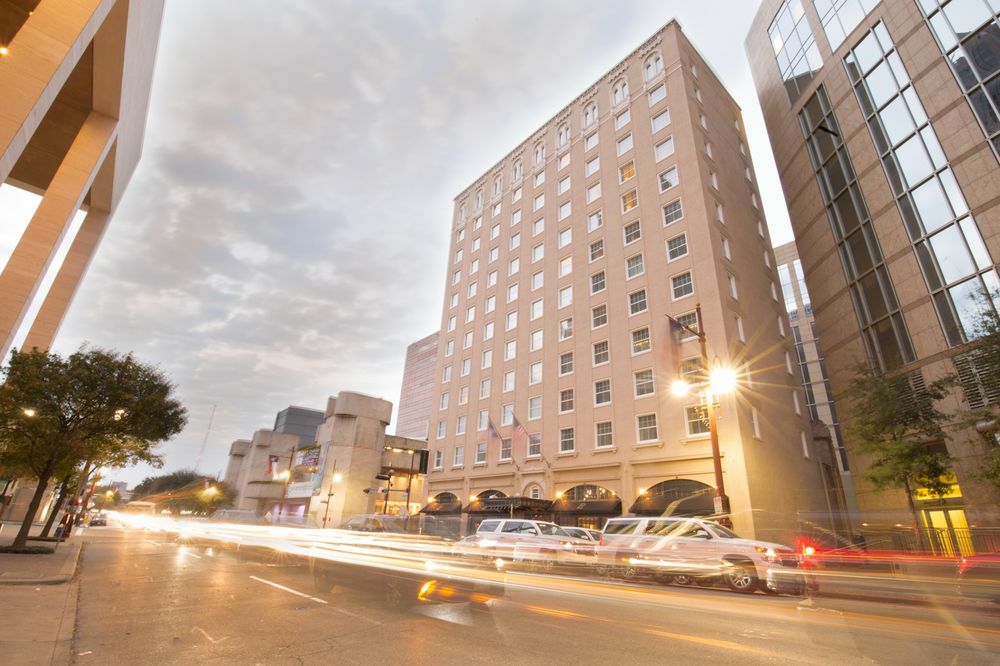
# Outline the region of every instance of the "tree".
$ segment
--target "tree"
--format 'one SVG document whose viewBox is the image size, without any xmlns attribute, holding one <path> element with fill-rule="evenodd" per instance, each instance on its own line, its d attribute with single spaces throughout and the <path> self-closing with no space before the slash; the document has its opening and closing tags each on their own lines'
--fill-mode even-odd
<svg viewBox="0 0 1000 666">
<path fill-rule="evenodd" d="M 996 397 L 1000 392 L 1000 322 L 1000 316 L 990 303 L 1000 303 L 1000 293 L 994 292 L 989 299 L 985 293 L 974 296 L 976 311 L 973 328 L 975 339 L 971 349 L 963 354 L 969 371 L 974 367 L 974 374 L 984 399 L 983 407 L 970 411 L 958 422 L 958 426 L 964 428 L 976 428 L 987 423 L 986 434 L 991 443 L 987 444 L 980 467 L 980 477 L 991 484 L 1000 494 L 1000 451 L 997 434 L 1000 429 L 1000 402 Z"/>
<path fill-rule="evenodd" d="M 914 526 L 919 535 L 919 524 L 912 494 L 916 488 L 927 488 L 933 495 L 942 496 L 951 486 L 945 479 L 950 471 L 950 459 L 943 446 L 947 437 L 945 428 L 949 417 L 937 409 L 936 403 L 945 397 L 955 378 L 947 376 L 919 389 L 914 387 L 909 374 L 898 372 L 889 373 L 863 364 L 857 366 L 847 392 L 851 422 L 847 429 L 860 452 L 871 456 L 871 463 L 865 475 L 877 490 L 900 488 L 905 491 Z"/>
<path fill-rule="evenodd" d="M 3 383 L 0 387 L 0 465 L 27 470 L 37 481 L 37 487 L 13 546 L 23 547 L 49 481 L 61 470 L 68 470 L 83 462 L 121 466 L 144 462 L 156 465 L 163 464 L 155 451 L 157 444 L 180 432 L 186 423 L 186 409 L 173 397 L 174 387 L 159 369 L 136 361 L 130 354 L 84 347 L 66 358 L 37 349 L 27 352 L 12 351 L 9 365 L 2 370 Z"/>
<path fill-rule="evenodd" d="M 193 470 L 180 470 L 168 474 L 146 478 L 133 489 L 133 499 L 156 502 L 158 509 L 166 509 L 173 513 L 188 511 L 201 514 L 211 514 L 218 508 L 231 505 L 233 501 L 233 493 L 227 484 L 199 474 Z"/>
<path fill-rule="evenodd" d="M 206 478 L 192 470 L 179 470 L 165 474 L 147 477 L 132 489 L 132 500 L 139 500 L 149 496 L 164 493 L 182 488 L 194 482 Z"/>
</svg>

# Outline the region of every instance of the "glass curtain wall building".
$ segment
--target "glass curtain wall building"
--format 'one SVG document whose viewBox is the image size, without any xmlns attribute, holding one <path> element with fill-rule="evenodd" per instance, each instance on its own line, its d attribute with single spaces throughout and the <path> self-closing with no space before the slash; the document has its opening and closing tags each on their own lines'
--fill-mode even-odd
<svg viewBox="0 0 1000 666">
<path fill-rule="evenodd" d="M 834 394 L 845 391 L 858 361 L 909 374 L 914 392 L 941 375 L 957 372 L 962 382 L 940 407 L 956 413 L 993 402 L 1000 396 L 996 383 L 978 368 L 974 349 L 976 313 L 996 308 L 990 294 L 1000 287 L 995 262 L 1000 253 L 1000 211 L 996 197 L 1000 184 L 996 148 L 1000 44 L 996 2 L 992 0 L 764 0 L 745 43 L 776 158 Z M 970 429 L 934 445 L 950 454 L 953 470 L 948 493 L 941 498 L 916 488 L 912 496 L 925 526 L 941 537 L 934 545 L 946 552 L 975 548 L 968 531 L 975 520 L 988 525 L 997 502 L 996 491 L 980 479 L 977 468 L 996 440 Z M 790 87 L 774 31 L 786 14 L 807 25 L 819 55 L 809 77 Z M 875 492 L 864 479 L 867 460 L 854 454 L 849 436 L 845 442 L 860 511 L 909 510 L 904 492 Z M 843 405 L 839 415 L 846 433 L 851 418 Z"/>
</svg>

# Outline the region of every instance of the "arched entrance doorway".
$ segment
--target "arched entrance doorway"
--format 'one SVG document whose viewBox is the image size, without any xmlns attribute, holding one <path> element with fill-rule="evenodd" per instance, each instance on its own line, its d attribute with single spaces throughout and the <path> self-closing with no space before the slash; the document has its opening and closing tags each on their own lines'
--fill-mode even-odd
<svg viewBox="0 0 1000 666">
<path fill-rule="evenodd" d="M 417 527 L 417 531 L 422 534 L 432 534 L 444 537 L 458 537 L 461 533 L 461 524 L 462 502 L 458 495 L 451 492 L 440 492 L 428 500 L 427 504 L 419 512 Z"/>
<path fill-rule="evenodd" d="M 561 525 L 582 527 L 600 530 L 608 518 L 622 515 L 622 503 L 619 497 L 613 492 L 603 487 L 589 484 L 585 484 L 572 487 L 558 496 L 552 506 L 554 521 Z"/>
<path fill-rule="evenodd" d="M 714 514 L 714 501 L 715 489 L 711 486 L 691 479 L 672 479 L 657 483 L 639 496 L 629 510 L 632 514 L 645 516 L 654 515 L 695 516 L 706 516 Z"/>
</svg>

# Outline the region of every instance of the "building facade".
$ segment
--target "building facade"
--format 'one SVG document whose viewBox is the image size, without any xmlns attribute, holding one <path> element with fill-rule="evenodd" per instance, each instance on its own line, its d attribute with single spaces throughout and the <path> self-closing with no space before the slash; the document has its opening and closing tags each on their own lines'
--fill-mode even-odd
<svg viewBox="0 0 1000 666">
<path fill-rule="evenodd" d="M 743 533 L 784 538 L 796 529 L 796 510 L 817 511 L 825 505 L 786 314 L 779 298 L 774 261 L 738 106 L 673 20 L 456 197 L 435 382 L 428 483 L 430 503 L 473 512 L 482 500 L 504 496 L 551 501 L 560 521 L 600 526 L 607 517 L 624 513 L 711 514 L 715 481 L 705 411 L 697 398 L 674 398 L 670 384 L 681 375 L 697 378 L 702 372 L 697 335 L 673 342 L 669 317 L 696 329 L 696 305 L 701 307 L 710 363 L 735 368 L 740 378 L 738 393 L 719 397 L 719 428 L 723 473 L 735 527 Z"/>
<path fill-rule="evenodd" d="M 316 441 L 316 430 L 323 423 L 325 416 L 325 411 L 301 407 L 291 406 L 277 413 L 273 430 L 277 433 L 294 434 L 299 436 L 300 446 L 306 446 Z"/>
<path fill-rule="evenodd" d="M 6 357 L 12 346 L 49 348 L 140 157 L 163 4 L 162 0 L 84 0 L 68 3 L 57 0 L 13 0 L 0 5 L 0 171 L 0 182 L 41 194 L 41 201 L 10 257 L 0 257 L 0 357 Z M 87 214 L 78 228 L 72 222 L 81 209 Z"/>
<path fill-rule="evenodd" d="M 396 421 L 395 434 L 399 436 L 421 439 L 427 439 L 429 432 L 429 424 L 433 406 L 439 334 L 436 332 L 409 345 L 407 351 Z"/>
<path fill-rule="evenodd" d="M 336 527 L 352 516 L 364 514 L 414 515 L 419 510 L 425 494 L 426 442 L 385 434 L 393 410 L 390 402 L 357 393 L 343 391 L 329 399 L 321 421 L 310 438 L 304 439 L 299 433 L 258 430 L 250 440 L 236 440 L 231 445 L 229 461 L 224 478 L 236 495 L 235 508 L 253 512 L 260 517 L 270 517 L 274 522 Z M 278 422 L 291 411 L 303 408 L 289 408 L 279 413 Z"/>
<path fill-rule="evenodd" d="M 823 475 L 828 478 L 827 488 L 840 490 L 836 497 L 841 523 L 848 524 L 858 511 L 855 499 L 850 464 L 836 407 L 830 387 L 828 372 L 813 314 L 811 299 L 804 277 L 802 266 L 794 242 L 789 242 L 774 248 L 778 277 L 795 347 L 796 359 L 803 386 L 806 408 L 812 421 L 821 423 L 827 428 L 831 454 L 829 463 L 823 462 Z"/>
<path fill-rule="evenodd" d="M 939 408 L 958 414 L 996 399 L 996 382 L 979 374 L 969 343 L 974 340 L 977 309 L 996 307 L 986 294 L 1000 286 L 993 257 L 1000 256 L 1000 170 L 997 163 L 995 74 L 1000 70 L 1000 33 L 995 4 L 978 0 L 764 0 L 745 43 L 785 194 L 834 395 L 846 390 L 855 366 L 862 362 L 909 373 L 915 392 L 926 383 L 957 370 L 962 385 Z M 943 550 L 960 548 L 968 526 L 994 524 L 997 496 L 977 473 L 980 459 L 993 442 L 970 430 L 935 445 L 952 457 L 955 479 L 947 496 L 938 498 L 917 487 L 911 493 L 924 525 L 943 534 Z M 905 492 L 875 492 L 864 479 L 865 461 L 846 442 L 858 505 L 863 512 L 909 511 Z"/>
</svg>

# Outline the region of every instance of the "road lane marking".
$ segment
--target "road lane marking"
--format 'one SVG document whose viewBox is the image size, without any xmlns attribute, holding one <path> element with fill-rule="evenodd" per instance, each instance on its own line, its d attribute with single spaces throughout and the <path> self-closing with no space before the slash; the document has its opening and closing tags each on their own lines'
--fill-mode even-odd
<svg viewBox="0 0 1000 666">
<path fill-rule="evenodd" d="M 146 540 L 145 542 L 151 545 L 157 546 L 161 545 L 158 543 L 150 540 Z"/>
<path fill-rule="evenodd" d="M 182 550 L 181 554 L 188 556 L 193 557 L 197 559 L 202 559 L 201 556 L 197 555 L 193 553 Z"/>
<path fill-rule="evenodd" d="M 664 631 L 656 629 L 644 629 L 646 633 L 672 639 L 686 641 L 708 646 L 715 647 L 762 656 L 781 659 L 786 661 L 793 660 L 799 663 L 809 663 L 807 662 L 800 662 L 790 655 L 778 653 L 750 646 L 740 644 L 729 641 L 676 633 Z"/>
<path fill-rule="evenodd" d="M 298 591 L 268 580 L 252 575 L 248 577 L 254 580 L 271 586 L 304 598 L 306 598 L 318 603 L 324 604 L 328 604 L 327 601 Z"/>
<path fill-rule="evenodd" d="M 213 644 L 217 644 L 224 641 L 229 637 L 225 636 L 217 640 L 212 638 L 209 634 L 199 627 L 195 626 L 197 627 L 193 627 L 190 633 L 199 632 L 208 640 Z"/>
</svg>

